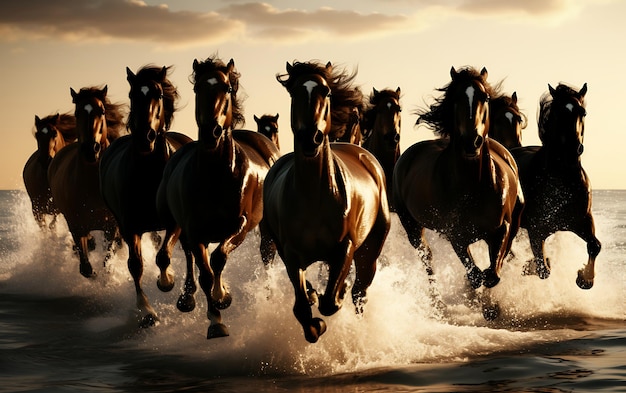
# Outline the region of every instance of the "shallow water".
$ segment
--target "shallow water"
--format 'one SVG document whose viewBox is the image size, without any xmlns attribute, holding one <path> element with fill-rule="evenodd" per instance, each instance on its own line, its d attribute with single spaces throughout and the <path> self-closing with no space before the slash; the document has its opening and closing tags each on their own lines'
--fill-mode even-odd
<svg viewBox="0 0 626 393">
<path fill-rule="evenodd" d="M 626 249 L 626 191 L 599 191 L 594 194 L 594 213 L 603 250 L 597 260 L 595 287 L 585 292 L 575 285 L 576 272 L 586 261 L 586 245 L 571 233 L 560 233 L 550 238 L 545 248 L 554 268 L 548 280 L 521 275 L 522 267 L 531 254 L 523 231 L 513 246 L 514 255 L 504 266 L 501 283 L 491 291 L 503 311 L 498 321 L 486 322 L 467 291 L 463 269 L 448 243 L 433 233 L 428 234 L 433 249 L 437 291 L 446 307 L 441 310 L 432 305 L 427 276 L 395 216 L 363 317 L 356 316 L 349 300 L 335 316 L 325 317 L 329 329 L 316 345 L 307 343 L 291 311 L 294 293 L 279 259 L 269 270 L 264 269 L 258 255 L 259 235 L 252 232 L 241 247 L 231 254 L 224 275 L 234 298 L 232 306 L 222 313 L 232 336 L 206 341 L 206 301 L 199 291 L 197 309 L 184 315 L 174 306 L 182 284 L 184 260 L 178 247 L 173 261 L 178 281 L 174 291 L 162 294 L 156 287 L 155 251 L 147 235 L 143 241 L 145 264 L 144 287 L 161 320 L 151 329 L 139 329 L 132 282 L 126 267 L 127 250 L 121 249 L 105 269 L 99 264 L 105 254 L 100 247 L 90 256 L 99 273 L 95 280 L 81 278 L 63 219 L 54 234 L 41 234 L 32 217 L 24 192 L 0 192 L 0 391 L 41 392 L 101 391 L 105 392 L 238 391 L 376 392 L 393 391 L 469 392 L 488 391 L 512 392 L 621 391 L 626 380 L 626 282 L 623 256 Z M 316 265 L 309 269 L 308 277 L 321 287 L 325 270 Z M 486 247 L 481 244 L 472 247 L 482 267 L 486 267 Z"/>
</svg>

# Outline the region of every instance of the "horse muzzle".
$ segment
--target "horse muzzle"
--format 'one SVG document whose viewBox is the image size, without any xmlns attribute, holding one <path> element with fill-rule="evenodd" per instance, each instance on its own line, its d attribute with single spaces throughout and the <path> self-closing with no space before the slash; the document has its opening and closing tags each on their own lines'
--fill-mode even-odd
<svg viewBox="0 0 626 393">
<path fill-rule="evenodd" d="M 305 156 L 309 157 L 313 157 L 317 155 L 319 148 L 323 143 L 325 139 L 325 135 L 321 130 L 317 130 L 309 137 L 304 136 L 300 138 L 302 150 Z M 306 134 L 306 133 L 303 133 L 299 135 Z"/>
<path fill-rule="evenodd" d="M 97 142 L 92 143 L 94 144 L 82 144 L 81 148 L 82 154 L 86 161 L 90 163 L 96 163 L 99 158 L 102 148 L 101 144 Z"/>
<path fill-rule="evenodd" d="M 209 149 L 215 149 L 217 146 L 224 133 L 224 129 L 222 125 L 217 124 L 211 128 L 210 126 L 206 127 L 200 127 L 199 132 L 199 139 L 204 146 Z"/>
<path fill-rule="evenodd" d="M 478 156 L 482 147 L 484 142 L 484 138 L 480 135 L 476 135 L 473 139 L 466 140 L 464 144 L 464 155 L 469 158 L 474 158 Z"/>
</svg>

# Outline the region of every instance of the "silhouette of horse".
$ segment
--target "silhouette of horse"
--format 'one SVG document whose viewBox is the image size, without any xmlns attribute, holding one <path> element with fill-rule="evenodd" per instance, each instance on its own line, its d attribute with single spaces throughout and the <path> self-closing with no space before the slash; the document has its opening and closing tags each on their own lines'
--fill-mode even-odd
<svg viewBox="0 0 626 393">
<path fill-rule="evenodd" d="M 226 64 L 214 57 L 202 62 L 194 61 L 192 78 L 196 97 L 196 119 L 198 126 L 198 140 L 185 145 L 175 153 L 166 166 L 157 196 L 158 211 L 171 228 L 177 225 L 182 229 L 181 241 L 192 252 L 199 270 L 199 282 L 207 298 L 209 325 L 207 338 L 228 336 L 228 329 L 222 322 L 220 310 L 228 307 L 231 302 L 231 296 L 221 276 L 229 254 L 243 242 L 247 233 L 258 225 L 263 213 L 262 193 L 263 183 L 268 169 L 280 156 L 277 147 L 264 136 L 254 131 L 241 130 L 233 131 L 233 127 L 243 122 L 243 116 L 237 96 L 239 75 L 232 59 Z M 216 249 L 208 256 L 209 243 L 219 243 Z"/>
<path fill-rule="evenodd" d="M 175 103 L 178 98 L 177 90 L 167 77 L 169 67 L 157 67 L 149 65 L 141 68 L 136 75 L 127 67 L 127 79 L 130 85 L 130 111 L 127 124 L 131 134 L 119 138 L 103 153 L 100 166 L 101 191 L 105 202 L 115 217 L 122 237 L 129 248 L 128 267 L 134 281 L 137 298 L 137 305 L 143 316 L 141 326 L 152 326 L 158 318 L 141 286 L 143 267 L 141 240 L 143 233 L 165 229 L 165 225 L 158 217 L 156 207 L 156 194 L 166 164 L 172 154 L 183 145 L 192 141 L 188 136 L 169 130 L 175 110 Z M 167 232 L 156 257 L 156 263 L 161 272 L 157 281 L 158 288 L 163 291 L 170 291 L 174 285 L 174 278 L 170 268 L 172 249 L 178 238 L 179 233 L 170 228 Z M 186 311 L 194 308 L 194 304 L 182 299 L 178 306 Z M 195 292 L 195 282 L 192 275 L 187 277 L 186 285 Z M 186 252 L 188 265 L 193 264 L 190 252 Z"/>
<path fill-rule="evenodd" d="M 512 236 L 519 224 L 519 218 L 523 205 L 523 196 L 518 182 L 516 165 L 512 156 L 500 143 L 488 138 L 489 126 L 489 97 L 497 94 L 487 82 L 487 70 L 483 68 L 480 73 L 472 68 L 464 68 L 458 72 L 452 67 L 451 72 L 451 83 L 438 90 L 444 93 L 428 110 L 419 112 L 418 123 L 424 122 L 431 126 L 441 139 L 418 142 L 403 152 L 396 165 L 393 177 L 394 206 L 411 244 L 421 251 L 428 273 L 432 274 L 432 254 L 423 236 L 425 228 L 436 230 L 448 239 L 464 267 L 471 287 L 476 289 L 484 284 L 488 289 L 498 284 L 503 261 L 511 246 Z M 489 251 L 490 267 L 482 271 L 476 265 L 469 250 L 470 245 L 481 239 L 486 241 Z M 483 306 L 484 318 L 491 319 L 497 317 L 498 309 Z"/>
<path fill-rule="evenodd" d="M 550 262 L 543 253 L 545 239 L 558 231 L 571 231 L 587 243 L 588 262 L 578 273 L 576 283 L 582 290 L 593 287 L 595 260 L 601 249 L 601 244 L 595 235 L 595 226 L 591 210 L 592 196 L 590 181 L 581 163 L 581 155 L 583 151 L 585 105 L 584 98 L 587 92 L 586 84 L 578 91 L 567 85 L 559 84 L 556 89 L 549 85 L 549 91 L 541 97 L 538 121 L 539 135 L 543 146 L 531 146 L 513 149 L 512 152 L 519 166 L 521 182 L 527 202 L 520 225 L 527 229 L 537 274 L 544 279 L 550 275 Z"/>
<path fill-rule="evenodd" d="M 520 110 L 517 104 L 517 95 L 515 91 L 511 96 L 502 94 L 496 97 L 491 98 L 489 103 L 490 119 L 490 124 L 489 137 L 496 140 L 509 150 L 516 147 L 521 147 L 521 132 L 526 126 L 527 122 L 526 117 Z"/>
<path fill-rule="evenodd" d="M 35 115 L 35 136 L 37 143 L 37 149 L 29 158 L 23 169 L 23 178 L 26 190 L 31 201 L 33 216 L 41 229 L 54 229 L 59 212 L 52 199 L 47 173 L 50 162 L 59 150 L 69 144 L 75 142 L 77 138 L 75 117 L 71 114 L 58 114 L 46 116 L 42 119 Z M 47 226 L 46 219 L 47 214 L 52 216 L 51 222 Z"/>
<path fill-rule="evenodd" d="M 48 174 L 53 200 L 65 218 L 78 252 L 80 264 L 79 268 L 82 275 L 89 278 L 95 275 L 88 257 L 88 241 L 90 232 L 94 230 L 103 230 L 108 244 L 108 248 L 104 263 L 110 258 L 114 245 L 120 243 L 117 225 L 113 216 L 105 204 L 100 193 L 98 168 L 101 155 L 106 150 L 110 143 L 118 137 L 123 126 L 121 105 L 111 103 L 107 97 L 107 86 L 102 89 L 95 87 L 81 89 L 78 93 L 71 89 L 73 101 L 76 107 L 75 112 L 78 141 L 65 147 L 58 152 L 50 164 Z"/>
<path fill-rule="evenodd" d="M 278 121 L 279 115 L 278 112 L 275 116 L 267 114 L 261 116 L 260 118 L 254 115 L 254 119 L 257 124 L 257 132 L 261 133 L 271 140 L 277 147 L 280 151 L 280 147 L 278 133 Z"/>
<path fill-rule="evenodd" d="M 369 98 L 369 104 L 365 111 L 363 120 L 364 138 L 362 145 L 365 149 L 371 152 L 379 161 L 383 167 L 386 179 L 388 198 L 392 206 L 392 180 L 394 167 L 400 155 L 400 147 L 401 115 L 400 97 L 401 93 L 400 86 L 395 91 L 390 89 L 386 89 L 379 91 L 374 88 L 372 93 Z"/>
<path fill-rule="evenodd" d="M 362 312 L 366 292 L 374 277 L 377 261 L 390 227 L 390 219 L 382 167 L 371 153 L 357 145 L 346 143 L 329 143 L 329 134 L 332 127 L 331 99 L 350 99 L 351 79 L 344 73 L 334 70 L 330 62 L 326 66 L 312 62 L 287 64 L 287 75 L 277 75 L 277 79 L 291 95 L 291 127 L 294 134 L 294 150 L 280 159 L 270 170 L 265 180 L 264 195 L 264 216 L 260 226 L 262 239 L 261 252 L 265 263 L 272 262 L 276 249 L 284 263 L 295 290 L 294 315 L 302 326 L 307 342 L 316 342 L 326 329 L 326 323 L 320 318 L 313 318 L 311 306 L 318 301 L 318 296 L 305 279 L 306 268 L 317 261 L 324 261 L 330 267 L 326 292 L 319 297 L 319 312 L 327 316 L 334 314 L 341 307 L 346 290 L 346 279 L 354 258 L 356 270 L 355 282 L 352 288 L 352 299 L 358 312 Z"/>
</svg>

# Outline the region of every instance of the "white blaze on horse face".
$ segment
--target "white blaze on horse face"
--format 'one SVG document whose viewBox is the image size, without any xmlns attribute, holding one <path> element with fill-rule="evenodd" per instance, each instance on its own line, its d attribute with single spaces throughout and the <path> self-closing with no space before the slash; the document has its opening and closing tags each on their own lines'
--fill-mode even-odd
<svg viewBox="0 0 626 393">
<path fill-rule="evenodd" d="M 505 117 L 509 120 L 510 124 L 513 124 L 514 116 L 511 112 L 506 112 L 505 115 Z"/>
<path fill-rule="evenodd" d="M 147 96 L 149 91 L 150 90 L 148 86 L 142 86 L 140 90 L 141 90 L 141 92 L 145 95 L 143 96 Z"/>
<path fill-rule="evenodd" d="M 266 126 L 264 127 L 267 132 L 271 131 L 271 127 L 270 126 Z"/>
<path fill-rule="evenodd" d="M 44 134 L 48 134 L 49 131 L 47 127 L 45 127 L 40 131 Z"/>
<path fill-rule="evenodd" d="M 469 107 L 470 119 L 473 119 L 473 103 L 475 92 L 475 88 L 472 86 L 468 86 L 465 92 L 469 102 Z"/>
<path fill-rule="evenodd" d="M 214 85 L 218 83 L 218 82 L 217 78 L 213 77 L 207 80 L 208 83 L 213 86 Z"/>
<path fill-rule="evenodd" d="M 392 105 L 392 103 L 390 102 L 387 103 L 387 108 L 390 109 L 391 109 Z"/>
<path fill-rule="evenodd" d="M 84 109 L 89 115 L 92 112 L 93 108 L 94 107 L 90 104 L 86 104 L 84 107 Z"/>
<path fill-rule="evenodd" d="M 569 110 L 571 112 L 573 112 L 574 106 L 573 104 L 569 103 L 565 105 L 565 108 Z"/>
<path fill-rule="evenodd" d="M 315 87 L 318 86 L 318 83 L 314 81 L 310 80 L 311 81 L 304 82 L 303 85 L 306 88 L 308 95 L 309 102 L 310 104 L 312 92 Z"/>
</svg>

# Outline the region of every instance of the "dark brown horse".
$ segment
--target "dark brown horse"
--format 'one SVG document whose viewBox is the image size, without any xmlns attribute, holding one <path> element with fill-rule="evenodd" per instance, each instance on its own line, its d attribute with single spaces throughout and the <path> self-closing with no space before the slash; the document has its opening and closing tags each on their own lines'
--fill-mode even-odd
<svg viewBox="0 0 626 393">
<path fill-rule="evenodd" d="M 527 203 L 522 217 L 521 226 L 527 229 L 537 274 L 542 278 L 547 278 L 550 273 L 550 261 L 544 257 L 544 242 L 547 237 L 559 231 L 571 231 L 587 242 L 588 263 L 578 271 L 577 284 L 582 290 L 593 287 L 595 260 L 601 249 L 601 244 L 595 235 L 595 226 L 591 210 L 592 200 L 590 181 L 581 163 L 581 155 L 583 150 L 585 107 L 584 97 L 587 92 L 586 83 L 579 91 L 560 83 L 555 90 L 549 84 L 549 91 L 541 97 L 538 126 L 542 146 L 532 146 L 513 149 L 512 152 L 519 166 L 521 181 Z"/>
<path fill-rule="evenodd" d="M 36 221 L 41 229 L 54 229 L 59 212 L 53 201 L 48 180 L 48 167 L 57 152 L 67 145 L 76 141 L 76 121 L 73 114 L 57 114 L 42 118 L 35 116 L 35 136 L 37 143 L 37 149 L 29 158 L 23 170 L 23 178 L 26 190 L 31 201 L 32 211 Z M 47 225 L 46 220 L 47 215 L 52 216 L 51 222 Z"/>
<path fill-rule="evenodd" d="M 176 152 L 166 166 L 158 192 L 157 205 L 160 215 L 165 218 L 169 229 L 178 225 L 182 229 L 181 242 L 191 250 L 199 270 L 199 282 L 207 298 L 209 325 L 207 338 L 227 336 L 229 331 L 222 322 L 220 310 L 229 307 L 232 298 L 221 276 L 229 254 L 243 242 L 248 232 L 257 226 L 262 217 L 263 210 L 262 195 L 263 184 L 267 171 L 279 156 L 278 148 L 269 140 L 257 132 L 243 130 L 233 131 L 233 127 L 243 122 L 243 116 L 237 96 L 239 75 L 232 59 L 226 64 L 214 57 L 202 62 L 194 61 L 192 78 L 196 97 L 196 119 L 198 126 L 198 140 L 184 146 Z M 209 258 L 208 247 L 210 243 L 219 243 Z"/>
<path fill-rule="evenodd" d="M 392 180 L 394 167 L 400 155 L 400 147 L 401 115 L 400 97 L 401 93 L 400 86 L 395 91 L 390 89 L 386 89 L 379 91 L 374 88 L 372 93 L 369 98 L 369 102 L 364 114 L 363 127 L 364 140 L 362 146 L 373 154 L 379 161 L 384 169 L 387 187 L 388 197 L 391 203 L 392 197 Z"/>
<path fill-rule="evenodd" d="M 519 218 L 523 205 L 523 196 L 518 182 L 516 165 L 510 153 L 500 144 L 488 138 L 489 126 L 489 97 L 496 95 L 487 81 L 487 72 L 484 68 L 480 73 L 472 68 L 465 68 L 458 72 L 452 67 L 451 72 L 452 81 L 439 91 L 444 93 L 428 110 L 420 112 L 418 122 L 426 122 L 442 138 L 415 143 L 403 153 L 397 162 L 393 177 L 394 206 L 413 246 L 423 252 L 427 273 L 432 274 L 432 254 L 423 236 L 425 228 L 436 230 L 448 239 L 464 267 L 470 284 L 475 290 L 483 284 L 489 289 L 500 282 L 500 270 L 511 245 L 512 237 L 519 225 Z M 489 251 L 490 267 L 482 271 L 476 265 L 469 250 L 470 245 L 481 239 L 486 241 Z M 491 319 L 497 317 L 497 309 L 484 308 L 485 318 Z"/>
<path fill-rule="evenodd" d="M 517 95 L 515 91 L 511 96 L 503 94 L 496 97 L 492 97 L 489 103 L 490 119 L 490 124 L 489 137 L 498 141 L 505 147 L 510 150 L 517 147 L 521 147 L 521 134 L 527 123 L 526 116 L 520 110 L 517 104 Z"/>
<path fill-rule="evenodd" d="M 280 150 L 279 138 L 278 133 L 278 121 L 279 115 L 278 112 L 275 116 L 267 114 L 261 116 L 260 118 L 254 115 L 254 119 L 257 125 L 257 132 L 261 133 L 271 140 L 277 147 Z"/>
<path fill-rule="evenodd" d="M 143 233 L 165 229 L 165 225 L 158 217 L 156 207 L 156 194 L 166 164 L 172 154 L 183 145 L 191 141 L 188 136 L 169 130 L 176 109 L 175 103 L 178 98 L 177 88 L 167 79 L 168 67 L 145 66 L 135 74 L 127 67 L 127 79 L 130 85 L 130 111 L 127 125 L 131 133 L 118 139 L 103 154 L 100 166 L 101 190 L 105 202 L 114 215 L 118 223 L 121 235 L 129 249 L 128 267 L 134 281 L 137 298 L 137 305 L 142 315 L 142 326 L 152 326 L 158 318 L 141 286 L 143 267 L 141 240 Z M 158 288 L 163 291 L 170 291 L 174 285 L 174 278 L 170 268 L 172 249 L 180 234 L 169 227 L 156 258 L 156 263 L 161 272 L 157 282 Z M 177 306 L 186 311 L 194 308 L 193 298 L 183 298 Z M 192 275 L 187 277 L 186 285 L 190 291 L 195 291 L 195 282 Z M 192 265 L 192 256 L 186 251 L 188 265 Z"/>
<path fill-rule="evenodd" d="M 294 151 L 282 157 L 270 170 L 265 180 L 264 197 L 264 215 L 260 232 L 271 247 L 262 248 L 265 263 L 270 262 L 276 249 L 285 265 L 295 291 L 294 315 L 303 327 L 305 339 L 315 343 L 327 328 L 323 319 L 313 317 L 311 307 L 318 299 L 305 277 L 307 267 L 320 260 L 328 264 L 329 270 L 328 283 L 324 294 L 319 297 L 319 313 L 328 316 L 334 314 L 341 307 L 346 290 L 346 280 L 354 259 L 356 276 L 352 291 L 352 299 L 358 312 L 362 312 L 366 292 L 374 277 L 378 258 L 390 227 L 390 219 L 382 167 L 371 153 L 357 145 L 346 143 L 329 143 L 329 135 L 332 125 L 331 100 L 349 96 L 350 81 L 343 72 L 334 71 L 330 62 L 325 66 L 314 62 L 287 64 L 287 74 L 276 76 L 291 96 L 291 125 L 294 136 Z M 336 103 L 339 108 L 343 105 L 341 101 Z"/>
<path fill-rule="evenodd" d="M 81 89 L 78 93 L 71 89 L 72 97 L 76 107 L 75 112 L 78 142 L 69 145 L 59 151 L 51 162 L 48 173 L 49 182 L 54 202 L 64 216 L 78 251 L 80 273 L 87 278 L 95 275 L 88 257 L 88 240 L 90 232 L 94 230 L 102 230 L 109 245 L 104 263 L 110 258 L 114 246 L 120 242 L 115 219 L 105 204 L 100 193 L 99 168 L 100 158 L 111 142 L 118 137 L 123 126 L 121 105 L 110 103 L 107 97 L 107 86 L 102 89 L 94 87 Z"/>
</svg>

